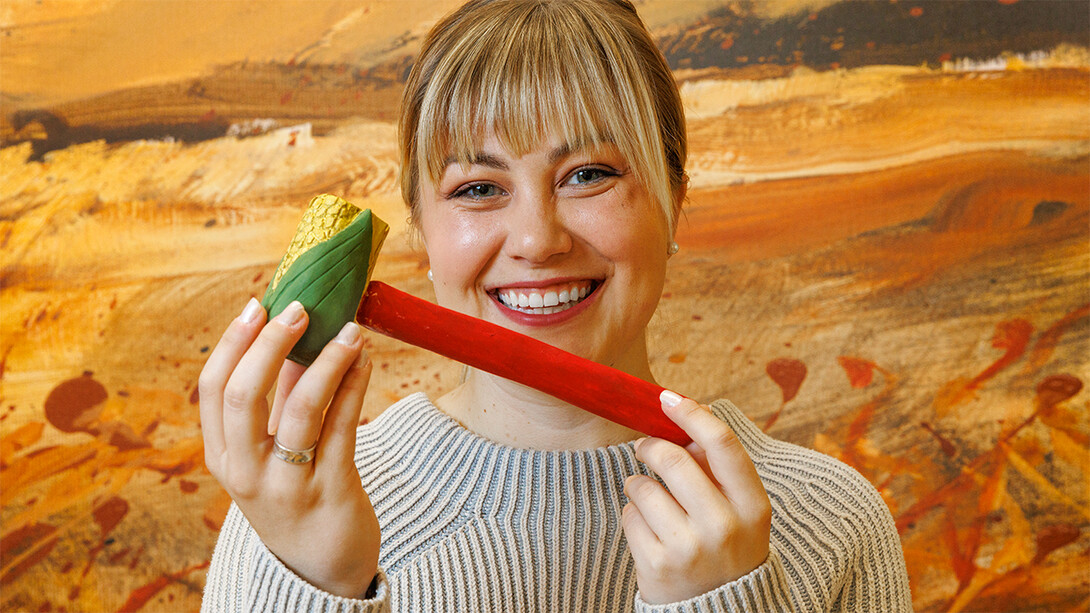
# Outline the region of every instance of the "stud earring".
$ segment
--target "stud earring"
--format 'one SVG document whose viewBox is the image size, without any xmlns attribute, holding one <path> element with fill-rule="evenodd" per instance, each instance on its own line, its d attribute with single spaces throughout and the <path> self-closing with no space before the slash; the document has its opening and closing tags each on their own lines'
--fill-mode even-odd
<svg viewBox="0 0 1090 613">
<path fill-rule="evenodd" d="M 671 256 L 677 253 L 680 249 L 679 244 L 675 241 L 671 241 L 666 252 Z"/>
<path fill-rule="evenodd" d="M 431 269 L 429 269 L 426 274 L 427 279 L 431 282 L 434 282 L 433 274 Z"/>
</svg>

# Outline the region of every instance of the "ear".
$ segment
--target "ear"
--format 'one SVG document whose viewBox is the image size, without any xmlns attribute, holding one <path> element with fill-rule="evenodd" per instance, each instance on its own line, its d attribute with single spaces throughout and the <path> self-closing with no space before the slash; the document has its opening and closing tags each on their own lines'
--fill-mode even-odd
<svg viewBox="0 0 1090 613">
<path fill-rule="evenodd" d="M 676 201 L 679 208 L 680 208 L 681 204 L 685 199 L 687 195 L 687 191 L 691 180 L 687 172 L 683 172 L 682 177 L 682 181 L 675 191 L 677 197 Z"/>
<path fill-rule="evenodd" d="M 677 221 L 680 217 L 681 212 L 687 195 L 689 183 L 689 177 L 687 173 L 683 176 L 683 182 L 673 190 L 673 217 L 675 221 L 674 226 L 674 234 L 676 235 Z M 672 241 L 675 236 L 671 236 Z"/>
</svg>

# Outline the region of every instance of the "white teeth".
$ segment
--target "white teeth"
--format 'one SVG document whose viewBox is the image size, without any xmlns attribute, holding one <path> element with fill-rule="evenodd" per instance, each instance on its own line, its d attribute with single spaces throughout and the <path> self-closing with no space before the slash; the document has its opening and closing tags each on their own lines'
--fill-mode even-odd
<svg viewBox="0 0 1090 613">
<path fill-rule="evenodd" d="M 582 284 L 574 284 L 568 288 L 558 292 L 550 290 L 542 294 L 534 292 L 527 294 L 513 290 L 501 290 L 496 293 L 497 298 L 506 306 L 524 313 L 538 315 L 546 315 L 562 311 L 572 307 L 589 294 L 590 286 Z"/>
</svg>

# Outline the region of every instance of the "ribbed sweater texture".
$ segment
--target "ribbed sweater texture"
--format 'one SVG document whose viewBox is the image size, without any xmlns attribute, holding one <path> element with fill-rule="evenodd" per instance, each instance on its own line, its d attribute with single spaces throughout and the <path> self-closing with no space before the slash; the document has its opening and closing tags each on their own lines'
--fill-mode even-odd
<svg viewBox="0 0 1090 613">
<path fill-rule="evenodd" d="M 358 430 L 355 461 L 382 528 L 378 593 L 372 600 L 333 597 L 294 574 L 268 550 L 233 504 L 223 525 L 208 574 L 202 612 L 299 611 L 330 613 L 411 612 L 578 612 L 707 613 L 755 611 L 840 611 L 887 612 L 912 611 L 902 547 L 889 511 L 874 487 L 853 469 L 823 454 L 769 438 L 728 401 L 713 402 L 711 409 L 733 429 L 756 466 L 774 509 L 769 558 L 746 576 L 687 601 L 653 606 L 639 599 L 633 562 L 620 523 L 625 477 L 650 471 L 636 459 L 631 443 L 579 451 L 533 451 L 502 446 L 469 432 L 419 393 L 403 399 Z"/>
</svg>

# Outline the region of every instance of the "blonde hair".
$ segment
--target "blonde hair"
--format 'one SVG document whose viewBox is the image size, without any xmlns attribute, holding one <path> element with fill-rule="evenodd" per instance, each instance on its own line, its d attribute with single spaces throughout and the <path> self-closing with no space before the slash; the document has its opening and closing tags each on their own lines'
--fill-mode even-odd
<svg viewBox="0 0 1090 613">
<path fill-rule="evenodd" d="M 403 95 L 399 130 L 401 192 L 415 222 L 422 174 L 437 185 L 450 158 L 461 161 L 476 159 L 481 138 L 491 132 L 516 156 L 528 152 L 554 133 L 572 147 L 612 143 L 620 150 L 647 191 L 660 205 L 672 236 L 687 178 L 684 169 L 687 152 L 684 115 L 676 83 L 666 63 L 632 4 L 626 0 L 472 0 L 440 21 L 432 28 L 412 69 Z"/>
</svg>

